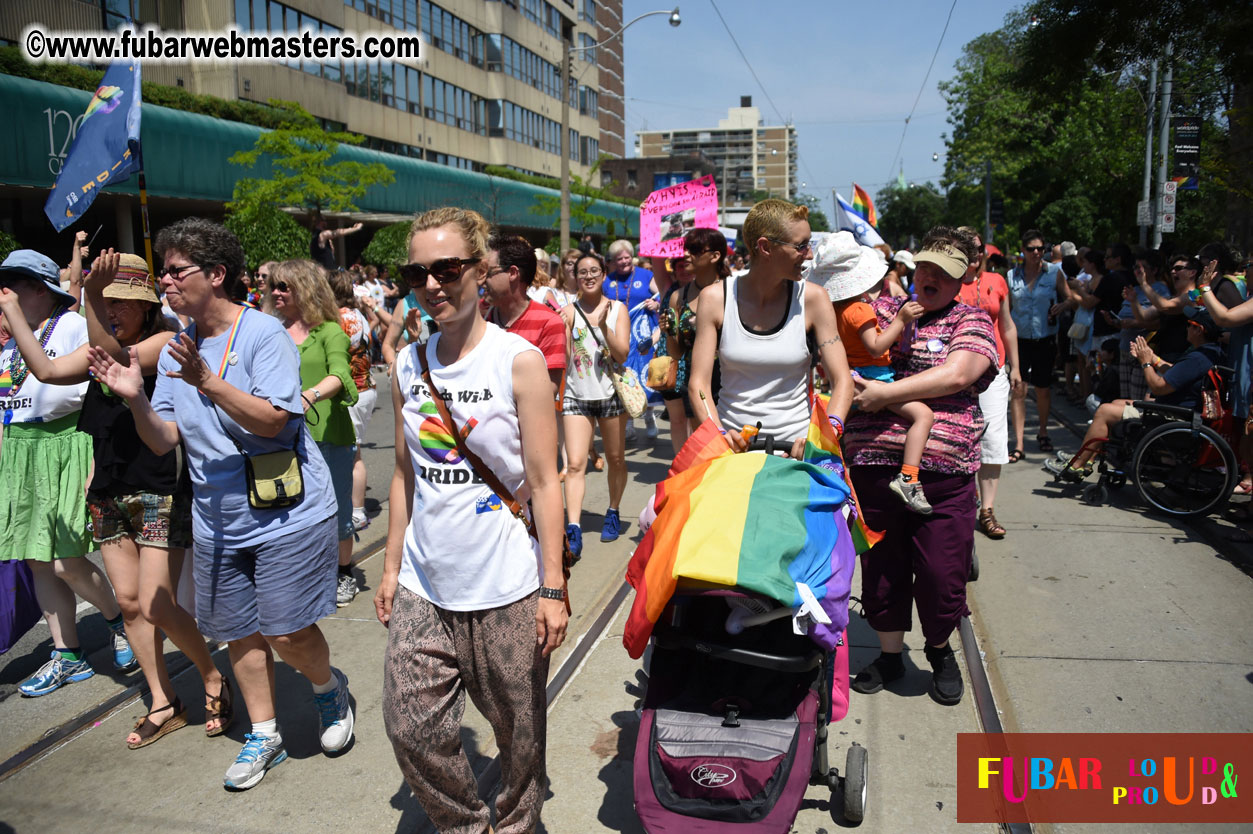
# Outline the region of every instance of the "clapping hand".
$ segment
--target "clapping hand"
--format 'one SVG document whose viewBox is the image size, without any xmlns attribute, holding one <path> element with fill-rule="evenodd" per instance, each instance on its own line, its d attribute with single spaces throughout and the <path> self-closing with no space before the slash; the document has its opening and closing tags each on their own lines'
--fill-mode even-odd
<svg viewBox="0 0 1253 834">
<path fill-rule="evenodd" d="M 85 287 L 88 291 L 101 290 L 114 281 L 120 262 L 120 255 L 112 249 L 108 249 L 101 252 L 94 261 L 88 274 L 85 279 Z"/>
<path fill-rule="evenodd" d="M 180 365 L 179 370 L 166 371 L 168 377 L 182 380 L 199 389 L 213 376 L 207 364 L 200 354 L 194 341 L 185 333 L 180 333 L 170 341 L 167 349 L 170 356 Z"/>
<path fill-rule="evenodd" d="M 1218 263 L 1216 259 L 1207 263 L 1201 274 L 1196 281 L 1197 288 L 1209 286 L 1217 273 Z"/>
<path fill-rule="evenodd" d="M 1132 355 L 1138 362 L 1143 363 L 1147 362 L 1156 364 L 1156 358 L 1154 352 L 1142 335 L 1135 338 L 1130 346 L 1130 351 Z"/>
<path fill-rule="evenodd" d="M 93 346 L 88 349 L 89 370 L 96 380 L 108 386 L 111 391 L 124 399 L 130 400 L 143 392 L 144 386 L 136 346 L 131 346 L 128 350 L 128 365 L 124 365 L 116 361 L 109 352 L 100 347 Z"/>
</svg>

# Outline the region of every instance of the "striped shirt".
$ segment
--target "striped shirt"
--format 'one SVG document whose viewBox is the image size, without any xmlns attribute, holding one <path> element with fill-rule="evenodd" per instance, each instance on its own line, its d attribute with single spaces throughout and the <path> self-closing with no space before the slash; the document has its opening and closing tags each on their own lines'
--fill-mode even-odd
<svg viewBox="0 0 1253 834">
<path fill-rule="evenodd" d="M 990 359 L 988 367 L 973 386 L 957 393 L 924 400 L 934 413 L 935 421 L 920 466 L 922 470 L 946 474 L 974 474 L 980 467 L 980 438 L 984 429 L 984 420 L 977 395 L 988 387 L 997 373 L 998 359 L 994 330 L 989 315 L 981 309 L 955 303 L 942 310 L 925 314 L 914 323 L 912 342 L 908 353 L 901 353 L 899 341 L 889 352 L 897 381 L 944 363 L 952 351 L 969 350 Z M 850 466 L 901 466 L 906 431 L 911 423 L 887 409 L 874 412 L 850 412 L 844 439 L 845 448 L 851 452 Z M 888 326 L 907 299 L 881 296 L 873 305 L 881 327 Z"/>
</svg>

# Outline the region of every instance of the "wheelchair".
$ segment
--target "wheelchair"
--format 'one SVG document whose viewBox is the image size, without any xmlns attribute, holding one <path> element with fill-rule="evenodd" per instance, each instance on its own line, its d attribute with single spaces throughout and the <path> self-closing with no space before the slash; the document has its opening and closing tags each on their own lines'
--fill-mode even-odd
<svg viewBox="0 0 1253 834">
<path fill-rule="evenodd" d="M 1152 510 L 1174 518 L 1200 518 L 1220 510 L 1232 495 L 1239 478 L 1239 467 L 1234 448 L 1236 444 L 1236 424 L 1229 392 L 1233 369 L 1215 366 L 1203 384 L 1210 406 L 1202 411 L 1150 401 L 1135 401 L 1133 405 L 1141 415 L 1115 423 L 1108 438 L 1095 438 L 1084 445 L 1077 454 L 1103 443 L 1097 454 L 1098 482 L 1085 486 L 1080 498 L 1086 503 L 1099 506 L 1107 501 L 1110 493 L 1131 482 L 1146 505 Z"/>
</svg>

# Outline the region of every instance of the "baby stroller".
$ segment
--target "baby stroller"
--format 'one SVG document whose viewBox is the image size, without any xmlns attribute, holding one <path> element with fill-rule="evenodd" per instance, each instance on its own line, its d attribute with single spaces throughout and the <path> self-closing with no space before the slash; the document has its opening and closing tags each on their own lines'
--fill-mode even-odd
<svg viewBox="0 0 1253 834">
<path fill-rule="evenodd" d="M 855 743 L 848 749 L 844 776 L 828 766 L 828 722 L 843 717 L 848 705 L 847 646 L 842 638 L 834 652 L 825 652 L 806 636 L 795 634 L 790 621 L 794 609 L 733 589 L 713 589 L 681 584 L 654 629 L 650 672 L 634 759 L 634 806 L 648 834 L 708 832 L 742 832 L 746 834 L 785 834 L 790 831 L 808 785 L 826 784 L 833 793 L 842 788 L 844 817 L 855 824 L 863 819 L 867 798 L 867 750 Z"/>
</svg>

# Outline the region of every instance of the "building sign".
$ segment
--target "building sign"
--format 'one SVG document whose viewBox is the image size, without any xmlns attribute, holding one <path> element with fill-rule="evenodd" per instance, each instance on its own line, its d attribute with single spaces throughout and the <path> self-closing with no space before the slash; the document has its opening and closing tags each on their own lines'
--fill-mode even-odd
<svg viewBox="0 0 1253 834">
<path fill-rule="evenodd" d="M 1174 145 L 1173 149 L 1174 167 L 1173 179 L 1178 183 L 1181 190 L 1197 190 L 1199 173 L 1201 118 L 1192 116 L 1172 117 L 1172 125 L 1174 132 Z"/>
</svg>

